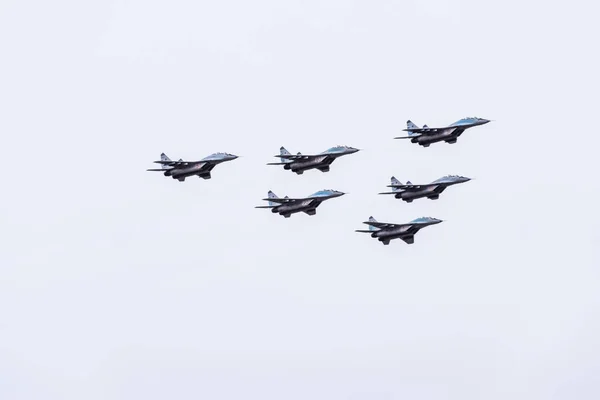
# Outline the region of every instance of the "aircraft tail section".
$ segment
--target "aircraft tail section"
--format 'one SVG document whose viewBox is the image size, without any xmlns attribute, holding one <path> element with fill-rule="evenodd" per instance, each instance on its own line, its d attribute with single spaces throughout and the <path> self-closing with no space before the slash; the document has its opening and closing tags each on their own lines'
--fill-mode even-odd
<svg viewBox="0 0 600 400">
<path fill-rule="evenodd" d="M 275 199 L 279 198 L 275 193 L 270 190 L 268 192 L 268 198 L 271 199 L 271 198 Z M 278 205 L 277 203 L 270 201 L 268 202 L 269 206 L 274 206 Z"/>
<path fill-rule="evenodd" d="M 288 156 L 292 155 L 284 146 L 280 147 L 280 155 L 283 156 Z M 282 162 L 285 163 L 289 163 L 293 161 L 291 159 L 283 158 L 282 157 Z"/>
<path fill-rule="evenodd" d="M 391 186 L 397 186 L 402 185 L 402 183 L 397 179 L 393 176 L 391 178 Z M 394 187 L 393 188 L 393 190 L 397 190 L 400 188 Z"/>
<path fill-rule="evenodd" d="M 368 222 L 377 222 L 375 218 L 372 216 L 370 216 L 368 220 Z M 370 231 L 374 231 L 378 230 L 377 228 L 371 225 L 369 225 L 369 229 Z"/>
<path fill-rule="evenodd" d="M 407 123 L 407 129 L 419 129 L 419 127 L 410 120 L 408 120 Z"/>
<path fill-rule="evenodd" d="M 172 161 L 165 153 L 161 153 L 161 161 L 166 162 Z M 164 169 L 170 169 L 171 167 L 167 165 L 163 164 L 161 164 L 161 168 Z"/>
<path fill-rule="evenodd" d="M 411 131 L 415 129 L 420 129 L 419 127 L 410 120 L 408 120 L 407 123 L 407 127 L 408 135 L 411 136 L 416 136 L 421 134 Z"/>
</svg>

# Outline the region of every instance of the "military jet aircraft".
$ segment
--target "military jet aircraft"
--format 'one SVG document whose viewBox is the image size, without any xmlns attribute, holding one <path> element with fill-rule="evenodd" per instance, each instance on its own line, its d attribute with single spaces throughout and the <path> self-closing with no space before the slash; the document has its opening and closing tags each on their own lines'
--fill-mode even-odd
<svg viewBox="0 0 600 400">
<path fill-rule="evenodd" d="M 470 178 L 454 175 L 449 175 L 438 179 L 428 184 L 415 185 L 408 181 L 404 185 L 393 176 L 391 178 L 391 185 L 386 186 L 392 188 L 392 192 L 383 192 L 378 194 L 393 194 L 396 199 L 401 199 L 406 202 L 410 203 L 415 199 L 427 197 L 432 200 L 438 199 L 440 194 L 449 186 L 470 181 Z"/>
<path fill-rule="evenodd" d="M 185 178 L 196 175 L 204 179 L 211 179 L 211 170 L 218 164 L 223 162 L 235 160 L 238 156 L 232 154 L 219 152 L 208 156 L 199 161 L 184 161 L 181 159 L 177 161 L 173 161 L 164 153 L 161 154 L 161 161 L 153 161 L 156 163 L 161 164 L 161 169 L 149 169 L 146 171 L 154 171 L 163 172 L 165 176 L 170 176 L 174 179 L 184 182 Z"/>
<path fill-rule="evenodd" d="M 304 198 L 290 198 L 287 196 L 283 198 L 280 198 L 271 191 L 268 192 L 268 198 L 262 200 L 268 201 L 269 206 L 257 206 L 254 208 L 265 208 L 270 209 L 274 213 L 278 213 L 288 219 L 293 213 L 303 212 L 311 216 L 316 214 L 316 208 L 324 201 L 333 198 L 339 197 L 345 194 L 345 193 L 334 190 L 322 190 Z"/>
<path fill-rule="evenodd" d="M 397 137 L 393 139 L 411 139 L 411 143 L 417 143 L 423 147 L 427 147 L 432 143 L 443 141 L 451 144 L 456 143 L 457 139 L 466 129 L 489 123 L 491 120 L 475 117 L 467 117 L 469 118 L 464 118 L 448 126 L 439 128 L 431 128 L 426 125 L 420 128 L 411 121 L 407 120 L 407 129 L 403 130 L 408 132 L 408 136 L 404 137 Z"/>
<path fill-rule="evenodd" d="M 273 157 L 278 157 L 283 161 L 276 163 L 269 163 L 266 165 L 283 165 L 285 170 L 290 170 L 298 175 L 303 174 L 304 171 L 312 169 L 317 169 L 323 172 L 328 172 L 333 161 L 339 157 L 346 155 L 355 153 L 359 151 L 359 149 L 347 146 L 335 146 L 319 154 L 313 155 L 304 155 L 299 152 L 295 155 L 292 154 L 282 146 L 280 149 L 280 154 Z"/>
<path fill-rule="evenodd" d="M 368 221 L 362 223 L 369 225 L 369 230 L 356 230 L 356 232 L 366 233 L 370 233 L 372 238 L 376 238 L 385 245 L 389 245 L 390 240 L 397 239 L 401 239 L 408 244 L 414 244 L 414 235 L 421 229 L 430 225 L 441 223 L 443 221 L 438 219 L 429 217 L 422 217 L 405 224 L 397 224 L 378 222 L 371 216 Z"/>
</svg>

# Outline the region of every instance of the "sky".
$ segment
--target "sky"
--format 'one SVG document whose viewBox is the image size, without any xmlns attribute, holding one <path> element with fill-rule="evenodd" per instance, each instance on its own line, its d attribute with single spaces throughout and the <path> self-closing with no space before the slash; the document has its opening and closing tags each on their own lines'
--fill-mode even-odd
<svg viewBox="0 0 600 400">
<path fill-rule="evenodd" d="M 600 300 L 599 203 L 596 114 L 598 110 L 598 6 L 594 2 L 437 0 L 391 1 L 314 0 L 198 1 L 185 0 L 67 1 L 3 0 L 0 4 L 0 128 L 4 158 L 0 204 L 0 390 L 1 399 L 330 399 L 596 399 L 600 397 Z M 146 171 L 163 151 L 173 159 L 199 159 L 219 150 L 243 156 L 213 169 L 211 181 L 191 177 L 183 183 Z M 418 125 L 442 126 L 471 115 L 494 121 L 468 131 L 453 145 L 442 143 L 425 148 L 397 139 L 409 118 Z M 315 153 L 341 143 L 363 150 L 335 161 L 328 173 L 313 170 L 299 175 L 268 165 L 282 145 L 292 152 Z M 429 182 L 450 173 L 475 179 L 447 190 L 437 201 L 417 200 L 410 204 L 377 193 L 385 190 L 391 176 L 417 183 Z M 324 188 L 349 193 L 321 204 L 315 216 L 296 214 L 288 219 L 255 208 L 271 189 L 280 196 L 301 197 Z M 371 215 L 381 221 L 402 223 L 425 215 L 445 220 L 418 233 L 412 246 L 397 239 L 388 246 L 355 231 Z"/>
</svg>

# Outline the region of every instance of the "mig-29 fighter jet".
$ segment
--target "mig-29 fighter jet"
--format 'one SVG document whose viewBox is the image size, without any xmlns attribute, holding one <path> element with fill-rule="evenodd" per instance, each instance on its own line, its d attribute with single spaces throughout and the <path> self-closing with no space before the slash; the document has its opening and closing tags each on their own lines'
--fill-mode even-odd
<svg viewBox="0 0 600 400">
<path fill-rule="evenodd" d="M 323 201 L 344 195 L 345 193 L 333 190 L 322 190 L 304 198 L 290 198 L 287 196 L 283 198 L 280 198 L 271 191 L 268 192 L 268 198 L 262 199 L 269 202 L 269 206 L 257 206 L 254 208 L 265 208 L 270 209 L 274 213 L 278 213 L 288 219 L 293 213 L 303 212 L 311 216 L 316 214 L 316 209 Z"/>
<path fill-rule="evenodd" d="M 170 176 L 174 179 L 184 182 L 185 178 L 196 175 L 204 179 L 211 179 L 211 170 L 218 164 L 228 161 L 235 160 L 239 156 L 227 153 L 215 153 L 204 158 L 198 161 L 184 161 L 181 159 L 177 161 L 172 161 L 165 153 L 161 153 L 161 161 L 154 161 L 154 163 L 162 164 L 160 169 L 149 169 L 146 171 L 154 171 L 163 172 L 165 176 Z"/>
<path fill-rule="evenodd" d="M 274 156 L 280 158 L 282 162 L 274 163 L 269 163 L 266 165 L 283 165 L 285 170 L 290 170 L 298 175 L 303 174 L 304 171 L 312 169 L 317 169 L 323 172 L 328 172 L 330 169 L 330 164 L 339 157 L 346 155 L 355 153 L 359 151 L 359 149 L 347 146 L 335 146 L 319 154 L 313 155 L 304 155 L 299 152 L 295 155 L 293 155 L 283 147 L 280 148 L 280 155 Z"/>
<path fill-rule="evenodd" d="M 406 202 L 410 203 L 415 199 L 427 197 L 432 200 L 438 199 L 440 194 L 449 186 L 466 182 L 472 179 L 454 175 L 449 175 L 438 179 L 428 184 L 415 185 L 408 181 L 404 185 L 394 177 L 391 177 L 391 185 L 386 186 L 392 188 L 392 192 L 383 192 L 378 194 L 393 194 L 396 199 L 401 199 Z"/>
<path fill-rule="evenodd" d="M 369 230 L 356 230 L 356 232 L 366 233 L 370 233 L 372 238 L 376 238 L 385 245 L 389 245 L 390 240 L 397 239 L 401 239 L 408 244 L 414 244 L 414 235 L 421 229 L 430 225 L 441 223 L 443 221 L 438 219 L 429 217 L 422 217 L 405 224 L 397 224 L 378 222 L 371 216 L 368 221 L 362 223 L 369 225 Z"/>
<path fill-rule="evenodd" d="M 407 120 L 407 129 L 403 130 L 408 132 L 408 136 L 404 137 L 397 137 L 393 139 L 411 139 L 411 143 L 417 143 L 423 147 L 427 147 L 432 143 L 443 141 L 451 144 L 456 143 L 457 139 L 466 129 L 488 123 L 490 120 L 474 117 L 468 117 L 460 120 L 446 127 L 436 128 L 431 128 L 426 125 L 420 128 L 411 121 Z"/>
</svg>

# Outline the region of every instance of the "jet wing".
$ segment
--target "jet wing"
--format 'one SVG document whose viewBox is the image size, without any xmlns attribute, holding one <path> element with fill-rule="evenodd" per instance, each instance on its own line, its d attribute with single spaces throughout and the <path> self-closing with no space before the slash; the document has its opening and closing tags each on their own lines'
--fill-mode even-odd
<svg viewBox="0 0 600 400">
<path fill-rule="evenodd" d="M 414 133 L 423 134 L 433 134 L 440 133 L 444 131 L 451 131 L 456 129 L 456 127 L 433 128 L 428 127 L 426 128 L 411 128 L 403 129 L 403 131 Z"/>
<path fill-rule="evenodd" d="M 186 161 L 180 160 L 182 161 L 154 161 L 154 163 L 155 163 L 168 166 L 179 167 L 188 166 L 192 164 L 197 164 L 201 162 L 197 161 Z"/>
<path fill-rule="evenodd" d="M 314 198 L 291 198 L 287 197 L 289 198 L 267 198 L 261 199 L 265 201 L 270 201 L 276 203 L 284 204 L 292 202 L 301 201 L 311 200 Z"/>
<path fill-rule="evenodd" d="M 383 229 L 385 230 L 398 228 L 411 225 L 412 224 L 397 224 L 381 222 L 369 221 L 367 221 L 362 223 L 378 228 Z"/>
<path fill-rule="evenodd" d="M 280 154 L 273 157 L 278 157 L 282 159 L 297 161 L 304 160 L 308 160 L 316 158 L 326 156 L 322 154 L 320 155 L 304 155 Z"/>
<path fill-rule="evenodd" d="M 406 190 L 410 191 L 423 190 L 430 188 L 433 188 L 439 185 L 437 184 L 430 184 L 418 185 L 414 185 L 410 184 L 412 185 L 388 185 L 385 187 L 397 188 Z"/>
</svg>

